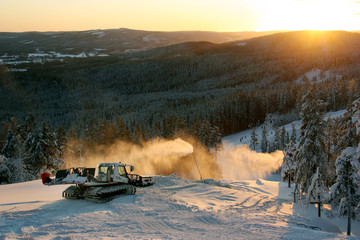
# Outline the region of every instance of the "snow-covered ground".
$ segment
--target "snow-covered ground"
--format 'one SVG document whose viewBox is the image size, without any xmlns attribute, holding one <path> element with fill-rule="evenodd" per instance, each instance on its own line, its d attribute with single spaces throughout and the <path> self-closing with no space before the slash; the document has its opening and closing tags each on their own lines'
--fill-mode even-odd
<svg viewBox="0 0 360 240">
<path fill-rule="evenodd" d="M 323 210 L 321 219 L 317 218 L 317 208 L 312 205 L 307 207 L 300 203 L 294 204 L 292 200 L 292 188 L 288 188 L 286 183 L 280 182 L 278 174 L 265 174 L 260 176 L 255 174 L 244 175 L 226 174 L 226 180 L 216 181 L 211 179 L 201 180 L 186 180 L 173 176 L 156 176 L 156 184 L 146 188 L 137 188 L 137 194 L 119 197 L 107 203 L 96 203 L 83 200 L 66 200 L 61 198 L 61 193 L 68 186 L 64 185 L 52 186 L 43 186 L 40 180 L 29 182 L 0 186 L 0 239 L 360 239 L 360 222 L 353 222 L 353 236 L 349 237 L 345 235 L 346 229 L 346 219 L 328 218 L 329 212 L 327 205 Z M 245 147 L 234 150 L 239 143 L 239 137 L 244 136 L 245 132 L 228 138 L 223 152 L 232 151 L 222 156 L 219 161 L 226 161 L 220 164 L 224 173 L 226 169 L 234 171 L 243 165 L 245 170 L 253 159 L 259 162 L 264 155 L 255 156 L 256 152 L 238 159 L 225 160 L 221 158 L 239 155 L 250 150 Z M 272 156 L 265 162 L 270 162 L 277 156 Z M 231 138 L 236 139 L 232 144 Z M 244 181 L 244 176 L 249 179 Z M 341 234 L 336 226 L 340 228 Z"/>
<path fill-rule="evenodd" d="M 322 75 L 322 70 L 316 68 L 306 73 L 302 76 L 297 79 L 296 82 L 299 84 L 305 84 L 304 79 L 305 75 L 307 79 L 310 83 L 314 83 L 317 82 L 317 83 L 326 81 L 330 79 L 332 76 L 332 78 L 341 79 L 342 76 L 340 75 L 336 75 L 332 73 L 328 70 L 323 72 L 323 74 Z"/>
<path fill-rule="evenodd" d="M 228 144 L 237 145 L 241 144 L 246 145 L 250 145 L 251 135 L 251 129 L 250 129 L 231 135 L 227 136 L 223 138 L 224 145 Z M 301 126 L 301 121 L 299 120 L 285 125 L 285 130 L 291 135 L 292 131 L 292 127 L 293 123 L 297 132 L 297 136 L 299 136 L 299 130 Z M 337 118 L 343 116 L 346 111 L 347 110 L 341 110 L 334 112 L 330 112 L 325 115 L 325 119 L 326 121 L 329 117 L 333 118 Z M 268 133 L 267 137 L 270 142 L 273 140 L 274 136 L 274 129 L 268 124 L 266 124 L 266 126 Z M 255 131 L 258 137 L 260 143 L 262 136 L 262 132 L 264 124 L 261 125 L 255 128 Z M 260 145 L 259 143 L 256 147 L 256 151 L 260 151 Z M 281 130 L 282 127 L 278 128 Z"/>
<path fill-rule="evenodd" d="M 43 186 L 40 181 L 1 186 L 0 213 L 0 239 L 15 239 L 19 238 L 32 239 L 281 239 L 347 239 L 346 235 L 321 231 L 321 227 L 330 225 L 326 219 L 322 221 L 316 219 L 316 210 L 314 206 L 304 207 L 301 203 L 292 204 L 291 191 L 285 183 L 260 179 L 243 181 L 221 181 L 207 180 L 189 181 L 172 176 L 164 177 L 158 176 L 156 185 L 146 188 L 139 188 L 136 195 L 123 196 L 102 204 L 81 200 L 67 200 L 61 199 L 61 192 L 67 186 Z M 337 219 L 329 220 L 340 226 L 342 231 L 345 231 L 345 224 Z M 353 226 L 355 235 L 359 236 L 359 224 Z"/>
</svg>

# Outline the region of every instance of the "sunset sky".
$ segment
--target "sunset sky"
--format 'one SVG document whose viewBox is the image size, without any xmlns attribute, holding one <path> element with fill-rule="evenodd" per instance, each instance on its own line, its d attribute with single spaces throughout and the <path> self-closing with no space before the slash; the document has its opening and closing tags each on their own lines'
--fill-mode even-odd
<svg viewBox="0 0 360 240">
<path fill-rule="evenodd" d="M 173 31 L 186 30 L 221 31 L 247 31 L 286 30 L 301 30 L 305 29 L 316 30 L 360 30 L 360 1 L 352 0 L 0 0 L 0 32 L 45 31 L 64 31 L 117 28 L 128 28 L 146 30 Z"/>
</svg>

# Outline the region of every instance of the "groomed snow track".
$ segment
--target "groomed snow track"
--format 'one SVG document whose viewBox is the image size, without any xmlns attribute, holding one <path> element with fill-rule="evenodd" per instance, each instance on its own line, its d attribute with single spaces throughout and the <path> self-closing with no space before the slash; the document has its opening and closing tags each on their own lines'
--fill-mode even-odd
<svg viewBox="0 0 360 240">
<path fill-rule="evenodd" d="M 20 196 L 28 202 L 0 202 L 0 239 L 198 239 L 290 239 L 294 240 L 313 239 L 358 239 L 360 238 L 325 232 L 310 225 L 310 217 L 317 215 L 316 207 L 310 206 L 306 208 L 301 204 L 292 205 L 292 189 L 287 188 L 287 183 L 266 181 L 261 179 L 249 181 L 223 181 L 219 182 L 211 180 L 195 181 L 184 180 L 173 176 L 156 178 L 158 184 L 145 188 L 138 188 L 136 195 L 124 195 L 104 204 L 100 204 L 83 200 L 62 199 L 58 195 L 58 200 L 45 202 L 39 198 L 31 199 L 36 194 L 41 195 L 42 190 L 37 190 L 41 182 L 19 184 L 19 189 L 14 184 L 11 188 L 0 186 L 0 193 L 13 189 L 17 194 L 21 188 L 30 190 L 27 195 Z M 359 225 L 353 224 L 354 231 L 359 231 Z M 51 193 L 55 195 L 62 191 L 59 186 L 57 192 Z"/>
</svg>

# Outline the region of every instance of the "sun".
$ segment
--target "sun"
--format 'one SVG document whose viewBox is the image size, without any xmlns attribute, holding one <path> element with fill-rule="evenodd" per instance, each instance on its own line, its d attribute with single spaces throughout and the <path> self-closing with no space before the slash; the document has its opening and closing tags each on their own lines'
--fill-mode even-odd
<svg viewBox="0 0 360 240">
<path fill-rule="evenodd" d="M 355 1 L 339 0 L 274 0 L 270 1 L 262 0 L 255 0 L 257 6 L 260 10 L 260 16 L 257 31 L 282 30 L 359 30 L 360 26 L 360 16 L 358 15 L 359 7 L 359 2 Z"/>
</svg>

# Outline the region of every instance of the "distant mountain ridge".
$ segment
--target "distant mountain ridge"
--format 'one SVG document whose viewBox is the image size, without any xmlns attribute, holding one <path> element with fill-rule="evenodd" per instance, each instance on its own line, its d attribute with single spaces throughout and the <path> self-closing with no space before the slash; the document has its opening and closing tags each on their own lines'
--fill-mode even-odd
<svg viewBox="0 0 360 240">
<path fill-rule="evenodd" d="M 292 32 L 279 32 L 265 35 L 257 36 L 221 43 L 216 43 L 208 41 L 192 41 L 155 48 L 148 50 L 134 53 L 130 55 L 126 55 L 122 58 L 135 60 L 146 59 L 184 57 L 188 57 L 198 55 L 220 55 L 227 54 L 240 56 L 267 55 L 277 55 L 284 56 L 309 54 L 311 55 L 322 54 L 349 54 L 353 55 L 360 54 L 360 33 L 356 32 L 338 31 L 296 31 Z"/>
<path fill-rule="evenodd" d="M 28 32 L 18 33 L 0 32 L 0 64 L 10 65 L 14 65 L 37 62 L 41 63 L 55 61 L 70 58 L 103 57 L 114 55 L 122 55 L 151 49 L 180 43 L 205 41 L 215 43 L 221 43 L 246 39 L 270 34 L 273 32 L 216 32 L 194 31 L 165 32 L 155 31 L 146 31 L 121 28 L 122 29 L 95 30 L 67 32 Z"/>
</svg>

